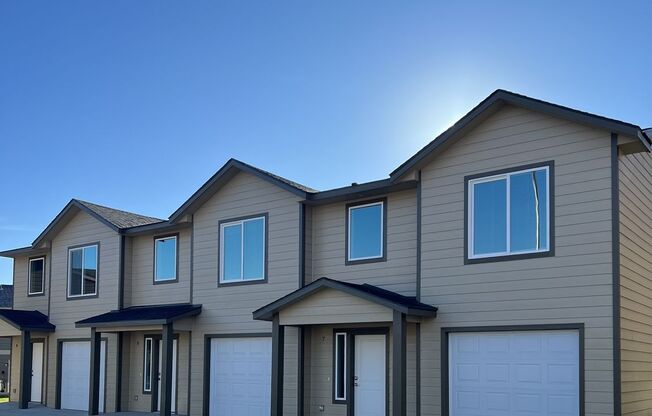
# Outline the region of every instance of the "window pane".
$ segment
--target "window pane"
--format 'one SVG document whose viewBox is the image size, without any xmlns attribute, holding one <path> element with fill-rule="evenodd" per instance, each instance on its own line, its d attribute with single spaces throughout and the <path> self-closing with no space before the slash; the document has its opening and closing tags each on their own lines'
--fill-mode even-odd
<svg viewBox="0 0 652 416">
<path fill-rule="evenodd" d="M 83 249 L 84 253 L 83 254 L 83 294 L 96 294 L 97 264 L 97 246 L 90 246 Z"/>
<path fill-rule="evenodd" d="M 30 261 L 30 284 L 29 293 L 39 293 L 43 292 L 43 285 L 44 263 L 44 259 L 39 259 Z"/>
<path fill-rule="evenodd" d="M 344 399 L 346 398 L 345 394 L 346 376 L 345 364 L 346 360 L 345 344 L 346 334 L 336 334 L 336 348 L 335 387 L 336 399 Z"/>
<path fill-rule="evenodd" d="M 547 170 L 539 170 L 512 175 L 510 179 L 510 235 L 512 252 L 542 250 L 547 250 L 548 219 Z"/>
<path fill-rule="evenodd" d="M 241 231 L 242 227 L 238 223 L 238 225 L 225 226 L 223 229 L 223 270 L 223 274 L 222 278 L 224 281 L 241 280 Z"/>
<path fill-rule="evenodd" d="M 493 181 L 473 184 L 473 253 L 477 255 L 484 254 L 505 252 L 507 250 L 506 235 L 506 179 L 502 179 Z"/>
<path fill-rule="evenodd" d="M 151 373 L 152 351 L 152 339 L 148 338 L 145 341 L 145 345 L 144 368 L 144 391 L 151 391 Z"/>
<path fill-rule="evenodd" d="M 177 241 L 175 237 L 157 240 L 156 241 L 156 274 L 155 279 L 158 281 L 172 280 L 176 279 L 176 251 Z"/>
<path fill-rule="evenodd" d="M 80 249 L 70 251 L 70 270 L 69 295 L 81 295 L 82 270 L 82 265 L 83 251 Z"/>
<path fill-rule="evenodd" d="M 264 279 L 264 228 L 265 226 L 263 217 L 255 220 L 244 221 L 244 243 L 243 252 L 244 256 L 243 275 L 243 280 L 260 279 Z"/>
<path fill-rule="evenodd" d="M 349 259 L 360 259 L 378 257 L 383 256 L 382 249 L 382 216 L 383 204 L 377 204 L 369 206 L 357 208 L 352 208 L 350 211 L 349 232 L 350 236 Z"/>
</svg>

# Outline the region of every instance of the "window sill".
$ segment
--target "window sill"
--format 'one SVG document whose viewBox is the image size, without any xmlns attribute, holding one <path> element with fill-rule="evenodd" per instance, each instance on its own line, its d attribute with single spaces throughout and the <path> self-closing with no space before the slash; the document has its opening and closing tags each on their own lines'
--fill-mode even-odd
<svg viewBox="0 0 652 416">
<path fill-rule="evenodd" d="M 67 299 L 68 300 L 79 300 L 84 299 L 97 298 L 98 296 L 98 294 L 96 292 L 95 294 L 83 295 L 69 296 L 68 294 Z"/>
<path fill-rule="evenodd" d="M 386 256 L 381 256 L 383 257 L 371 258 L 356 260 L 345 259 L 345 264 L 346 266 L 350 265 L 365 264 L 382 262 L 386 262 Z"/>
<path fill-rule="evenodd" d="M 532 259 L 537 258 L 550 257 L 554 256 L 554 250 L 549 250 L 549 251 L 529 253 L 508 255 L 502 255 L 493 257 L 471 258 L 465 257 L 464 261 L 464 265 L 473 264 L 500 262 L 518 260 Z"/>
<path fill-rule="evenodd" d="M 179 281 L 178 277 L 174 279 L 164 280 L 154 280 L 153 283 L 154 285 L 167 284 L 178 283 Z"/>
<path fill-rule="evenodd" d="M 219 281 L 218 279 L 218 287 L 222 287 L 239 286 L 257 284 L 262 284 L 267 283 L 267 278 L 263 278 L 265 279 L 249 280 L 235 281 L 229 282 Z"/>
</svg>

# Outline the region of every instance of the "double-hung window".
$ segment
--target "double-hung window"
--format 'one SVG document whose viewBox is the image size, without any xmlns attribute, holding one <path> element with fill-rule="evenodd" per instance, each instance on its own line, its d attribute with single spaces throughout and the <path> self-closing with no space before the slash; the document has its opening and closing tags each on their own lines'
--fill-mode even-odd
<svg viewBox="0 0 652 416">
<path fill-rule="evenodd" d="M 347 334 L 344 332 L 335 333 L 334 352 L 334 364 L 333 368 L 334 372 L 333 378 L 334 382 L 333 390 L 334 394 L 333 398 L 335 402 L 343 402 L 347 400 L 347 382 L 346 384 L 347 376 Z"/>
<path fill-rule="evenodd" d="M 351 205 L 347 206 L 347 262 L 368 261 L 382 260 L 384 258 L 385 220 L 385 201 L 374 202 Z"/>
<path fill-rule="evenodd" d="M 29 259 L 28 294 L 31 295 L 39 295 L 44 293 L 44 284 L 45 262 L 45 258 L 41 257 L 39 258 Z"/>
<path fill-rule="evenodd" d="M 550 237 L 551 233 L 550 216 L 551 192 L 550 182 L 551 164 L 474 178 L 468 181 L 468 259 L 476 259 L 527 254 L 550 253 Z"/>
<path fill-rule="evenodd" d="M 153 350 L 153 338 L 147 336 L 144 340 L 144 353 L 143 376 L 143 392 L 152 392 L 152 372 Z"/>
<path fill-rule="evenodd" d="M 266 277 L 266 223 L 267 217 L 264 215 L 229 221 L 220 224 L 220 283 L 226 284 L 231 283 L 257 281 L 264 281 Z"/>
<path fill-rule="evenodd" d="M 96 244 L 86 246 L 73 248 L 69 249 L 69 257 L 68 262 L 69 266 L 68 275 L 68 297 L 74 297 L 91 296 L 97 294 L 98 271 L 98 256 L 99 246 Z"/>
<path fill-rule="evenodd" d="M 154 276 L 155 283 L 176 281 L 177 277 L 177 236 L 175 235 L 157 238 L 154 241 L 155 249 Z"/>
</svg>

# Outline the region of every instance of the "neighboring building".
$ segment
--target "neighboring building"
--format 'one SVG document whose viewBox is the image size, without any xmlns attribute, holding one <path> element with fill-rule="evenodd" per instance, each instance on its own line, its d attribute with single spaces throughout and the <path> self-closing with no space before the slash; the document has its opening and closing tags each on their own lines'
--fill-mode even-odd
<svg viewBox="0 0 652 416">
<path fill-rule="evenodd" d="M 29 247 L 1 252 L 15 261 L 14 309 L 0 311 L 0 335 L 13 336 L 12 398 L 25 408 L 30 400 L 58 408 L 98 411 L 139 411 L 212 416 L 239 415 L 549 415 L 647 415 L 652 407 L 652 256 L 652 163 L 650 137 L 637 126 L 499 90 L 390 174 L 388 179 L 319 192 L 232 159 L 165 221 L 73 199 Z"/>
<path fill-rule="evenodd" d="M 9 380 L 11 348 L 11 338 L 5 337 L 0 337 L 0 396 L 7 395 L 9 391 Z M 13 304 L 13 286 L 11 285 L 0 284 L 0 308 L 12 308 Z"/>
</svg>

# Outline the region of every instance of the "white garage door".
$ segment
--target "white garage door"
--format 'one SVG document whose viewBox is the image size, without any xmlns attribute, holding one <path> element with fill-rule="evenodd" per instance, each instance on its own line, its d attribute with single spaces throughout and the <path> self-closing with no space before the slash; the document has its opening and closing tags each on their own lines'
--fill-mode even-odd
<svg viewBox="0 0 652 416">
<path fill-rule="evenodd" d="M 90 341 L 70 341 L 62 343 L 61 364 L 61 408 L 66 409 L 87 411 L 89 403 L 90 379 Z M 104 388 L 106 356 L 106 342 L 102 341 L 101 345 L 100 364 L 100 385 L 99 408 L 100 412 L 104 412 Z"/>
<path fill-rule="evenodd" d="M 544 415 L 567 416 L 579 416 L 579 335 L 577 330 L 553 331 L 492 332 L 472 333 L 449 333 L 449 396 L 450 416 L 519 416 L 523 415 L 534 416 Z"/>
<path fill-rule="evenodd" d="M 211 340 L 210 383 L 210 416 L 268 416 L 270 412 L 271 382 L 271 338 L 215 338 Z"/>
</svg>

